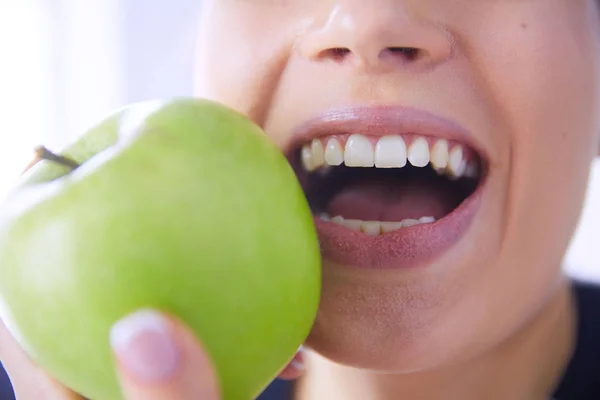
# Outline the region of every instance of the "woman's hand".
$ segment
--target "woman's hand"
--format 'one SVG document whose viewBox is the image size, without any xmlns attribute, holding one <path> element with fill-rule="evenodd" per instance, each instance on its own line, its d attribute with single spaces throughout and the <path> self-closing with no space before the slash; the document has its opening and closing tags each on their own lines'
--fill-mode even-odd
<svg viewBox="0 0 600 400">
<path fill-rule="evenodd" d="M 220 398 L 217 378 L 210 361 L 193 333 L 175 319 L 166 317 L 154 311 L 148 310 L 135 313 L 117 323 L 111 331 L 110 339 L 115 355 L 117 369 L 123 392 L 127 400 L 147 400 L 186 399 L 216 400 Z"/>
<path fill-rule="evenodd" d="M 175 319 L 150 310 L 144 310 L 135 313 L 118 322 L 111 330 L 110 340 L 114 353 L 117 370 L 123 393 L 126 400 L 220 400 L 218 381 L 210 361 L 192 332 L 181 323 Z M 18 400 L 37 400 L 41 399 L 62 400 L 83 400 L 83 398 L 62 386 L 29 360 L 0 321 L 0 357 L 8 373 Z M 297 379 L 303 372 L 303 355 L 299 352 L 291 363 L 282 372 L 280 377 L 284 379 Z"/>
<path fill-rule="evenodd" d="M 124 395 L 127 400 L 185 400 L 189 399 L 216 400 L 220 398 L 216 376 L 210 362 L 201 346 L 190 331 L 175 319 L 164 316 L 153 311 L 140 311 L 122 320 L 113 327 L 110 339 L 113 347 L 118 374 Z M 11 336 L 4 325 L 0 323 L 0 357 L 10 377 L 18 400 L 38 400 L 42 399 L 61 400 L 83 400 L 83 398 L 63 387 L 30 361 Z"/>
<path fill-rule="evenodd" d="M 193 334 L 181 323 L 175 319 L 150 310 L 144 310 L 133 314 L 118 322 L 111 330 L 110 341 L 114 352 L 117 371 L 123 392 L 126 400 L 220 400 L 218 381 L 210 361 Z M 0 357 L 10 377 L 18 400 L 37 400 L 41 399 L 64 400 L 83 400 L 82 397 L 60 385 L 32 362 L 28 358 L 0 321 Z M 284 379 L 297 379 L 303 372 L 303 355 L 299 352 L 291 363 L 282 372 L 280 377 Z"/>
</svg>

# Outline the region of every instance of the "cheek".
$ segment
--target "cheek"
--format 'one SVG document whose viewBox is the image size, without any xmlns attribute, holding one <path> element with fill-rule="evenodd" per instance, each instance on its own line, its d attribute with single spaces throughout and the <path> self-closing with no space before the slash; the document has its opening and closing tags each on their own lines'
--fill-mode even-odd
<svg viewBox="0 0 600 400">
<path fill-rule="evenodd" d="M 230 11 L 228 7 L 218 7 L 200 22 L 199 38 L 196 50 L 195 95 L 221 102 L 248 116 L 262 127 L 279 81 L 286 66 L 294 36 L 292 24 L 285 25 L 285 15 L 278 19 L 278 12 L 273 12 L 266 17 L 238 9 Z M 278 33 L 266 36 L 265 31 Z"/>
<path fill-rule="evenodd" d="M 506 233 L 504 254 L 506 263 L 528 267 L 521 272 L 525 282 L 531 283 L 526 274 L 530 271 L 530 279 L 538 279 L 535 273 L 542 274 L 550 266 L 558 266 L 576 226 L 585 193 L 590 165 L 597 148 L 597 134 L 600 129 L 599 112 L 600 108 L 599 85 L 600 64 L 598 59 L 600 34 L 582 6 L 579 11 L 574 7 L 565 7 L 557 17 L 549 11 L 539 18 L 542 23 L 532 19 L 527 28 L 516 30 L 507 37 L 501 37 L 483 52 L 486 62 L 480 69 L 487 72 L 487 77 L 498 111 L 507 123 L 511 146 L 509 168 L 505 177 L 508 187 Z"/>
<path fill-rule="evenodd" d="M 234 37 L 221 33 L 219 29 L 212 31 L 209 39 L 201 38 L 198 47 L 198 56 L 196 66 L 195 92 L 197 96 L 208 98 L 221 102 L 249 116 L 256 118 L 255 113 L 256 104 L 260 91 L 260 76 L 264 75 L 261 70 L 262 64 L 252 60 L 258 58 L 257 52 L 252 50 L 250 45 L 237 48 Z"/>
<path fill-rule="evenodd" d="M 504 165 L 497 179 L 504 182 L 507 194 L 502 198 L 505 218 L 500 256 L 486 272 L 486 281 L 491 282 L 485 295 L 489 304 L 501 304 L 496 315 L 506 319 L 506 326 L 514 326 L 537 311 L 554 288 L 561 271 L 561 263 L 577 224 L 585 195 L 590 167 L 598 145 L 597 140 L 600 129 L 600 77 L 599 46 L 600 34 L 591 22 L 587 22 L 583 10 L 578 15 L 569 6 L 555 17 L 544 15 L 539 20 L 547 20 L 542 27 L 531 21 L 527 30 L 517 30 L 509 37 L 497 37 L 497 41 L 481 39 L 486 45 L 479 70 L 485 73 L 489 92 L 494 100 L 496 112 L 506 124 L 506 136 L 510 145 L 510 156 L 503 160 Z"/>
</svg>

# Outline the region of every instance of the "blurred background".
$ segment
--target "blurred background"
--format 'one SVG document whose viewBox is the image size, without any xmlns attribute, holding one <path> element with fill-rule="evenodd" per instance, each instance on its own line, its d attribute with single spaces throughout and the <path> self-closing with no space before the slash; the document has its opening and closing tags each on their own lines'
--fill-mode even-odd
<svg viewBox="0 0 600 400">
<path fill-rule="evenodd" d="M 193 58 L 196 26 L 201 0 L 104 0 L 91 3 L 79 0 L 6 0 L 0 2 L 0 127 L 0 197 L 6 192 L 16 177 L 32 157 L 34 147 L 42 143 L 52 149 L 59 149 L 109 112 L 128 103 L 149 99 L 192 94 Z M 600 281 L 600 254 L 597 248 L 600 235 L 600 163 L 597 162 L 593 172 L 585 211 L 581 223 L 566 260 L 566 267 L 571 275 Z"/>
</svg>

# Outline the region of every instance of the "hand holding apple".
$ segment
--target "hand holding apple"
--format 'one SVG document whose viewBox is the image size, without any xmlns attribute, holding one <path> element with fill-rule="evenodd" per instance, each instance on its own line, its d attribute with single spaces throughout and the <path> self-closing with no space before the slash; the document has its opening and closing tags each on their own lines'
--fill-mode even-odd
<svg viewBox="0 0 600 400">
<path fill-rule="evenodd" d="M 120 321 L 113 330 L 116 371 L 123 395 L 126 400 L 166 400 L 170 399 L 191 400 L 221 400 L 216 374 L 207 355 L 193 333 L 185 325 L 173 318 L 145 310 L 133 314 Z M 17 399 L 85 400 L 84 398 L 62 386 L 29 360 L 0 322 L 0 358 L 11 377 Z M 165 358 L 165 342 L 174 351 L 176 363 L 170 363 Z M 150 315 L 152 329 L 148 331 L 143 324 L 137 323 L 144 315 Z M 166 329 L 161 344 L 161 338 L 156 331 L 156 322 L 157 318 Z M 129 339 L 126 344 L 118 339 L 124 332 Z M 147 346 L 153 342 L 153 346 Z"/>
<path fill-rule="evenodd" d="M 75 164 L 44 160 L 31 168 L 0 210 L 0 316 L 27 354 L 61 383 L 93 400 L 122 399 L 108 339 L 111 326 L 119 319 L 139 309 L 151 308 L 178 316 L 199 338 L 214 364 L 223 400 L 251 399 L 259 393 L 287 363 L 308 334 L 316 314 L 320 289 L 320 259 L 318 243 L 308 204 L 287 160 L 256 125 L 224 106 L 201 99 L 178 99 L 163 103 L 146 103 L 123 109 L 89 131 L 82 138 L 59 155 Z"/>
</svg>

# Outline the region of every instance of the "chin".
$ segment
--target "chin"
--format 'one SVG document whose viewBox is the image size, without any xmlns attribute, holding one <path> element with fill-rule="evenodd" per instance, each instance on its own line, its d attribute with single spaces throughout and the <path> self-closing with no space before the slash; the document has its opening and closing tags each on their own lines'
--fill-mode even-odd
<svg viewBox="0 0 600 400">
<path fill-rule="evenodd" d="M 539 279 L 536 285 L 514 283 L 513 289 L 528 296 L 507 295 L 510 276 L 505 277 L 506 281 L 495 279 L 496 286 L 490 285 L 494 278 L 486 276 L 485 270 L 506 270 L 506 265 L 486 265 L 471 261 L 479 259 L 483 262 L 485 252 L 458 259 L 459 254 L 451 254 L 440 264 L 430 266 L 432 273 L 425 273 L 426 269 L 410 270 L 386 270 L 374 275 L 357 268 L 342 267 L 326 262 L 324 266 L 322 296 L 318 314 L 305 346 L 334 364 L 381 373 L 405 374 L 429 371 L 467 362 L 497 349 L 534 321 L 551 299 L 568 280 L 558 273 Z"/>
<path fill-rule="evenodd" d="M 437 368 L 449 363 L 467 359 L 491 344 L 480 341 L 481 346 L 473 345 L 469 338 L 483 321 L 475 321 L 480 315 L 469 308 L 468 296 L 470 283 L 460 284 L 453 279 L 458 275 L 449 272 L 447 276 L 433 277 L 422 270 L 408 271 L 382 271 L 374 276 L 359 269 L 351 269 L 326 263 L 324 267 L 322 297 L 317 317 L 306 343 L 307 347 L 334 363 L 356 368 L 386 373 L 408 373 Z M 481 329 L 481 334 L 486 335 L 485 330 Z"/>
<path fill-rule="evenodd" d="M 460 328 L 450 327 L 451 333 L 445 322 L 427 321 L 427 317 L 415 310 L 395 317 L 386 317 L 384 311 L 378 315 L 371 315 L 357 312 L 353 315 L 340 315 L 332 317 L 330 313 L 324 311 L 318 318 L 306 342 L 306 347 L 333 363 L 353 368 L 382 373 L 405 374 L 434 370 L 452 364 L 462 363 L 474 358 L 501 342 L 504 338 L 509 336 L 509 329 L 491 335 L 482 328 L 480 340 L 476 340 L 473 331 L 464 330 L 464 336 L 460 337 Z M 478 325 L 472 321 L 473 326 Z"/>
</svg>

